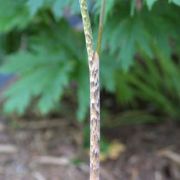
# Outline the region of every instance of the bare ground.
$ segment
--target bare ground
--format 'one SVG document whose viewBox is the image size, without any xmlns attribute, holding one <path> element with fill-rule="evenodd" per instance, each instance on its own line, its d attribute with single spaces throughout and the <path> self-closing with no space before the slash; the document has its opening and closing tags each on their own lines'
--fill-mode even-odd
<svg viewBox="0 0 180 180">
<path fill-rule="evenodd" d="M 82 147 L 82 138 L 81 127 L 61 119 L 57 120 L 53 119 L 49 120 L 29 121 L 26 120 L 19 123 L 16 121 L 10 121 L 2 117 L 0 119 L 0 180 L 85 180 L 89 179 L 88 174 L 88 157 L 86 152 Z M 109 140 L 115 140 L 123 144 L 126 148 L 124 152 L 119 154 L 117 158 L 113 160 L 108 159 L 101 163 L 101 179 L 104 180 L 180 180 L 180 125 L 172 121 L 162 124 L 146 125 L 126 126 L 110 129 L 103 129 L 102 134 L 106 136 Z"/>
</svg>

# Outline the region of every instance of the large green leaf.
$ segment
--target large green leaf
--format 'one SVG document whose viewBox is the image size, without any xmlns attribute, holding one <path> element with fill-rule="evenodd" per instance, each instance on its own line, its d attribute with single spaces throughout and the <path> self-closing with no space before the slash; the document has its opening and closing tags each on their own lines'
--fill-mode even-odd
<svg viewBox="0 0 180 180">
<path fill-rule="evenodd" d="M 78 104 L 78 110 L 77 115 L 80 120 L 84 119 L 87 113 L 89 104 L 89 84 L 87 63 L 87 59 L 85 55 L 85 44 L 83 32 L 78 32 L 74 30 L 66 23 L 66 19 L 73 19 L 71 15 L 79 16 L 79 5 L 78 1 L 69 0 L 65 1 L 59 0 L 0 0 L 0 61 L 5 64 L 1 67 L 1 72 L 12 73 L 17 75 L 19 79 L 4 95 L 6 99 L 4 106 L 7 112 L 15 111 L 20 113 L 24 112 L 34 99 L 33 103 L 39 112 L 46 113 L 55 108 L 61 97 L 65 93 L 70 81 L 75 80 L 78 85 L 77 96 Z M 131 107 L 152 109 L 170 116 L 177 113 L 179 99 L 180 95 L 179 76 L 179 58 L 180 42 L 179 0 L 173 0 L 169 1 L 167 0 L 144 0 L 140 10 L 135 12 L 137 8 L 136 1 L 113 0 L 107 1 L 106 10 L 106 20 L 104 25 L 104 29 L 101 60 L 101 88 L 104 90 L 116 95 L 117 99 L 121 102 L 122 109 Z M 100 6 L 100 1 L 89 1 L 89 9 L 94 31 L 97 35 L 98 23 L 97 13 L 99 16 Z M 130 11 L 133 3 L 134 16 L 130 16 Z M 94 6 L 95 12 L 91 9 L 93 5 L 92 2 L 95 2 Z M 5 55 L 8 55 L 8 59 L 4 59 Z M 144 3 L 151 11 L 145 8 Z M 125 70 L 128 72 L 121 72 Z"/>
<path fill-rule="evenodd" d="M 180 6 L 180 0 L 169 0 L 169 2 L 172 2 L 177 5 Z"/>
<path fill-rule="evenodd" d="M 149 9 L 151 10 L 155 2 L 159 1 L 157 0 L 146 0 L 146 3 Z"/>
<path fill-rule="evenodd" d="M 30 19 L 27 8 L 26 8 L 25 4 L 25 0 L 15 0 L 17 1 L 11 0 L 5 0 L 7 1 L 0 0 L 0 32 L 6 32 L 11 30 L 12 29 L 16 27 L 19 28 L 23 28 L 28 24 Z"/>
<path fill-rule="evenodd" d="M 20 114 L 24 113 L 27 107 L 30 103 L 32 98 L 40 97 L 38 105 L 38 108 L 42 114 L 46 113 L 53 109 L 53 108 L 58 102 L 63 92 L 64 87 L 68 86 L 70 72 L 72 71 L 72 65 L 71 61 L 62 60 L 60 54 L 56 56 L 49 54 L 45 51 L 41 51 L 36 53 L 26 52 L 20 52 L 16 54 L 10 56 L 8 62 L 1 68 L 1 72 L 5 72 L 12 73 L 19 72 L 19 80 L 8 90 L 3 95 L 8 99 L 4 106 L 6 112 L 16 112 Z M 49 61 L 51 62 L 49 65 Z"/>
<path fill-rule="evenodd" d="M 44 0 L 28 0 L 27 4 L 29 8 L 30 12 L 30 13 L 32 16 L 36 14 L 36 13 L 39 9 L 40 8 L 43 6 Z"/>
<path fill-rule="evenodd" d="M 54 16 L 58 19 L 62 18 L 62 17 L 64 14 L 66 9 L 69 8 L 70 8 L 71 12 L 68 12 L 71 14 L 78 13 L 80 12 L 79 5 L 77 1 L 68 0 L 64 1 L 60 0 L 55 0 L 52 4 L 52 10 L 54 14 Z"/>
</svg>

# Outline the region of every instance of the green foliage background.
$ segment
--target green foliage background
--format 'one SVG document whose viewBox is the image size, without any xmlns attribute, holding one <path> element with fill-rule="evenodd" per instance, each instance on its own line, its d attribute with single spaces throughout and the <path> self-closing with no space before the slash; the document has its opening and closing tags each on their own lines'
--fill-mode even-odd
<svg viewBox="0 0 180 180">
<path fill-rule="evenodd" d="M 1 64 L 0 69 L 0 73 L 13 73 L 18 75 L 18 79 L 13 86 L 3 93 L 1 98 L 5 98 L 4 109 L 4 113 L 16 113 L 21 115 L 25 113 L 30 104 L 33 104 L 32 108 L 44 115 L 59 107 L 60 100 L 69 88 L 72 95 L 76 94 L 78 103 L 77 118 L 80 120 L 84 120 L 88 110 L 89 97 L 88 67 L 83 32 L 71 27 L 68 23 L 64 15 L 64 10 L 70 9 L 72 15 L 80 15 L 79 3 L 78 0 L 68 0 L 64 1 L 60 0 L 0 0 L 0 60 Z M 106 5 L 105 24 L 102 47 L 101 66 L 101 88 L 106 91 L 115 95 L 120 107 L 137 110 L 142 109 L 150 113 L 155 111 L 173 118 L 179 118 L 180 98 L 180 85 L 179 81 L 180 77 L 179 64 L 180 40 L 179 34 L 180 32 L 180 0 L 144 0 L 140 1 L 132 0 L 109 0 Z M 97 37 L 98 17 L 100 5 L 100 1 L 96 1 L 90 0 L 89 5 L 94 33 L 94 37 Z M 72 82 L 77 82 L 77 89 L 71 86 Z"/>
</svg>

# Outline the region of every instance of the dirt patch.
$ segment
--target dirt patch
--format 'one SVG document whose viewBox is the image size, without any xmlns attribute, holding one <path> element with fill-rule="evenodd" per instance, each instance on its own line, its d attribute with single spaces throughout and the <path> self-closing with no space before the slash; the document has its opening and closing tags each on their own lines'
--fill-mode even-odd
<svg viewBox="0 0 180 180">
<path fill-rule="evenodd" d="M 14 123 L 16 127 L 12 127 L 13 122 L 1 117 L 0 120 L 0 180 L 85 180 L 89 179 L 88 174 L 88 157 L 86 152 L 82 147 L 82 138 L 81 127 L 62 119 L 56 120 L 43 120 L 36 123 L 33 121 L 25 121 L 22 123 Z M 102 169 L 101 174 L 102 180 L 180 180 L 180 162 L 178 159 L 180 156 L 180 125 L 172 122 L 168 122 L 163 124 L 130 126 L 123 126 L 111 129 L 103 129 L 102 134 L 106 136 L 110 141 L 115 139 L 126 146 L 126 150 L 114 160 L 107 160 L 101 164 Z"/>
</svg>

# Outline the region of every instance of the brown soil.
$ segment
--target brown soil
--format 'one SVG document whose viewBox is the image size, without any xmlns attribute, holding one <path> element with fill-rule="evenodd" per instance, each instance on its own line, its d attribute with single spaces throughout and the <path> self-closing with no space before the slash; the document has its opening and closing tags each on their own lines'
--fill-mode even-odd
<svg viewBox="0 0 180 180">
<path fill-rule="evenodd" d="M 56 120 L 28 121 L 27 120 L 17 124 L 15 121 L 10 121 L 2 117 L 0 119 L 0 180 L 85 180 L 89 179 L 88 174 L 88 157 L 86 152 L 82 147 L 82 137 L 81 128 L 65 120 Z M 126 126 L 110 129 L 103 129 L 102 133 L 108 140 L 116 140 L 125 145 L 126 149 L 122 154 L 121 152 L 115 160 L 108 159 L 101 164 L 101 180 L 180 180 L 180 126 L 174 122 L 167 122 L 163 124 L 147 125 Z"/>
</svg>

